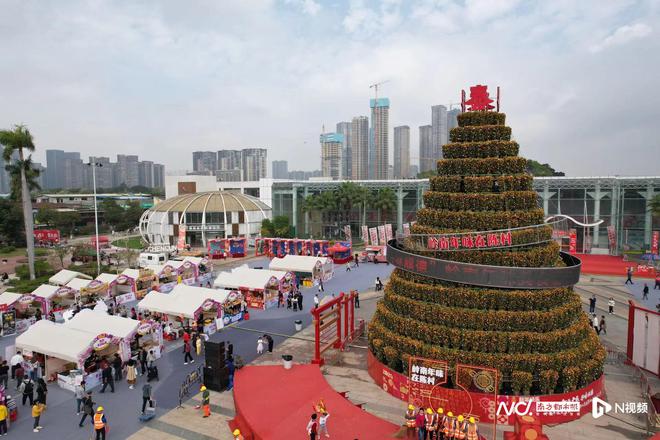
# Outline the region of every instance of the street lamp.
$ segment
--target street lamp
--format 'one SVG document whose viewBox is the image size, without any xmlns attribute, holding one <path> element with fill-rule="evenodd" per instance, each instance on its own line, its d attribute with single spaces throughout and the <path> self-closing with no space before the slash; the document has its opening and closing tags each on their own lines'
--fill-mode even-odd
<svg viewBox="0 0 660 440">
<path fill-rule="evenodd" d="M 102 163 L 91 162 L 87 164 L 92 168 L 93 193 L 94 195 L 94 203 L 95 225 L 95 236 L 97 263 L 97 276 L 100 275 L 100 249 L 98 227 L 98 218 L 97 199 L 96 186 L 95 171 L 97 167 L 103 167 Z"/>
</svg>

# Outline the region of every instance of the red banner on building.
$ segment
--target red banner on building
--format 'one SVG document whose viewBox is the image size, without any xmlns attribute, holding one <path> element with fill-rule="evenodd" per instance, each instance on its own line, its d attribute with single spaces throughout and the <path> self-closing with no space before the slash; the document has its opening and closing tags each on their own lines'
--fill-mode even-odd
<svg viewBox="0 0 660 440">
<path fill-rule="evenodd" d="M 570 229 L 569 232 L 569 253 L 572 254 L 576 254 L 577 252 L 577 231 L 574 229 Z"/>
<path fill-rule="evenodd" d="M 186 242 L 185 244 L 186 232 L 186 225 L 179 225 L 178 235 L 177 248 L 177 249 L 181 250 L 185 248 Z"/>
<path fill-rule="evenodd" d="M 614 226 L 610 224 L 607 228 L 609 247 L 610 247 L 610 251 L 614 251 L 616 248 L 616 231 Z"/>
<path fill-rule="evenodd" d="M 652 233 L 651 248 L 651 253 L 656 255 L 660 252 L 659 251 L 660 231 L 653 231 Z"/>
</svg>

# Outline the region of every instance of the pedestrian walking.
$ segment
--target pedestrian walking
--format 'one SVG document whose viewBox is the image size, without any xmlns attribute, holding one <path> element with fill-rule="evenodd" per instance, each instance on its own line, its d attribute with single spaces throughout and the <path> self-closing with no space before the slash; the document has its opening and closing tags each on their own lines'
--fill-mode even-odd
<svg viewBox="0 0 660 440">
<path fill-rule="evenodd" d="M 123 363 L 118 353 L 114 353 L 114 357 L 112 362 L 114 371 L 114 380 L 117 381 L 121 381 L 123 376 L 122 372 L 123 364 Z"/>
<path fill-rule="evenodd" d="M 320 300 L 317 292 L 314 297 L 314 300 L 315 308 L 318 308 L 320 303 Z"/>
<path fill-rule="evenodd" d="M 264 341 L 262 337 L 259 337 L 257 341 L 257 352 L 258 354 L 262 354 L 263 353 L 264 345 Z"/>
<path fill-rule="evenodd" d="M 134 389 L 137 377 L 137 370 L 135 361 L 131 358 L 128 362 L 127 367 L 127 374 L 126 378 L 129 385 L 129 389 Z"/>
<path fill-rule="evenodd" d="M 634 284 L 632 280 L 633 271 L 633 267 L 631 265 L 627 270 L 627 278 L 625 283 L 623 284 L 629 284 L 627 283 Z"/>
<path fill-rule="evenodd" d="M 292 307 L 292 292 L 289 292 L 287 295 L 287 309 L 291 309 Z"/>
<path fill-rule="evenodd" d="M 356 267 L 359 267 L 359 258 L 358 253 L 355 253 L 354 256 L 354 262 Z"/>
<path fill-rule="evenodd" d="M 194 360 L 191 355 L 191 347 L 189 342 L 184 342 L 183 350 L 184 354 L 184 365 L 187 365 L 189 360 L 192 363 L 194 363 Z"/>
<path fill-rule="evenodd" d="M 329 417 L 331 415 L 324 410 L 322 410 L 319 419 L 319 434 L 318 432 L 319 439 L 323 433 L 328 439 L 330 436 L 328 430 L 327 424 L 327 420 Z"/>
<path fill-rule="evenodd" d="M 599 324 L 599 333 L 601 333 L 601 332 L 605 335 L 607 335 L 606 328 L 606 323 L 604 315 L 601 315 L 601 318 Z"/>
<path fill-rule="evenodd" d="M 38 378 L 36 384 L 37 400 L 46 407 L 47 405 L 47 395 L 48 391 L 46 382 L 42 379 L 44 378 Z"/>
<path fill-rule="evenodd" d="M 206 418 L 210 416 L 211 415 L 210 408 L 210 393 L 205 386 L 202 385 L 200 389 L 202 393 L 202 406 L 204 413 L 203 417 Z"/>
<path fill-rule="evenodd" d="M 282 291 L 278 292 L 278 299 L 277 308 L 279 308 L 284 305 L 283 304 L 284 297 Z"/>
<path fill-rule="evenodd" d="M 273 338 L 269 335 L 268 334 L 264 334 L 263 337 L 265 340 L 267 344 L 268 348 L 268 352 L 272 353 L 273 349 L 274 342 Z"/>
<path fill-rule="evenodd" d="M 299 291 L 297 294 L 297 297 L 298 307 L 301 312 L 303 309 L 303 296 Z"/>
<path fill-rule="evenodd" d="M 150 402 L 152 397 L 152 389 L 150 384 L 149 383 L 145 383 L 142 388 L 142 408 L 141 412 L 144 416 L 145 410 L 148 402 Z"/>
<path fill-rule="evenodd" d="M 643 292 L 643 300 L 647 300 L 648 298 L 649 291 L 649 287 L 647 283 L 644 283 Z"/>
<path fill-rule="evenodd" d="M 321 278 L 319 278 L 319 290 L 320 292 L 324 292 L 324 288 L 323 279 Z"/>
<path fill-rule="evenodd" d="M 379 277 L 376 277 L 375 286 L 375 290 L 378 291 L 382 290 L 383 286 L 382 282 Z"/>
<path fill-rule="evenodd" d="M 614 297 L 610 297 L 608 301 L 608 310 L 609 308 L 608 314 L 614 314 L 614 310 L 615 302 L 613 298 Z"/>
<path fill-rule="evenodd" d="M 660 289 L 660 271 L 658 271 L 656 275 L 655 280 L 654 290 L 659 289 Z"/>
<path fill-rule="evenodd" d="M 3 360 L 0 366 L 0 383 L 4 385 L 5 390 L 8 390 L 9 370 L 9 365 L 8 365 L 6 360 Z"/>
<path fill-rule="evenodd" d="M 354 304 L 355 308 L 360 308 L 359 290 L 355 290 Z"/>
<path fill-rule="evenodd" d="M 88 416 L 93 424 L 94 407 L 95 403 L 92 399 L 92 395 L 91 391 L 88 391 L 83 401 L 83 414 L 79 423 L 79 427 L 83 427 L 83 423 Z"/>
<path fill-rule="evenodd" d="M 597 300 L 595 294 L 592 294 L 591 298 L 589 300 L 589 313 L 595 313 L 596 302 Z"/>
<path fill-rule="evenodd" d="M 24 367 L 20 364 L 19 364 L 15 371 L 16 387 L 17 390 L 23 382 L 23 381 L 25 377 L 25 372 Z"/>
<path fill-rule="evenodd" d="M 147 367 L 152 367 L 156 359 L 153 349 L 152 351 L 151 349 L 147 355 L 146 362 L 147 360 Z"/>
<path fill-rule="evenodd" d="M 293 293 L 292 297 L 292 301 L 293 311 L 298 311 L 298 293 Z"/>
<path fill-rule="evenodd" d="M 147 369 L 147 352 L 145 348 L 141 348 L 138 356 L 140 364 L 140 375 L 144 375 L 146 373 Z"/>
<path fill-rule="evenodd" d="M 350 263 L 350 261 L 346 263 L 346 270 L 345 268 L 346 272 L 352 271 L 351 270 Z"/>
<path fill-rule="evenodd" d="M 18 369 L 20 365 L 21 366 L 24 361 L 21 351 L 17 351 L 15 355 L 10 359 L 11 373 L 11 378 L 14 379 L 16 378 L 15 373 L 16 369 Z"/>
<path fill-rule="evenodd" d="M 33 432 L 39 432 L 44 427 L 40 425 L 40 418 L 45 406 L 40 402 L 37 399 L 32 406 L 32 416 L 34 420 L 33 428 Z"/>
<path fill-rule="evenodd" d="M 592 325 L 597 334 L 600 334 L 599 327 L 599 320 L 596 314 L 593 314 L 592 321 Z"/>
<path fill-rule="evenodd" d="M 310 440 L 317 440 L 318 429 L 317 414 L 313 413 L 309 421 L 306 429 Z"/>
<path fill-rule="evenodd" d="M 23 382 L 19 388 L 19 392 L 21 392 L 22 396 L 22 405 L 24 406 L 29 399 L 30 406 L 33 406 L 34 400 L 34 383 L 28 376 Z"/>
<path fill-rule="evenodd" d="M 112 372 L 112 368 L 110 364 L 106 364 L 101 373 L 103 385 L 101 389 L 100 393 L 104 393 L 109 384 L 112 393 L 114 393 L 114 378 Z"/>
<path fill-rule="evenodd" d="M 198 357 L 201 356 L 202 348 L 203 344 L 202 343 L 202 337 L 198 337 L 196 341 L 195 347 L 196 353 Z"/>
<path fill-rule="evenodd" d="M 106 417 L 104 413 L 104 409 L 101 405 L 97 409 L 96 413 L 93 418 L 94 430 L 96 435 L 95 440 L 105 440 L 106 433 L 108 426 Z"/>
<path fill-rule="evenodd" d="M 0 401 L 0 436 L 3 435 L 7 435 L 7 427 L 8 409 L 6 405 L 5 404 L 4 399 Z"/>
<path fill-rule="evenodd" d="M 83 379 L 80 384 L 76 385 L 74 390 L 76 401 L 76 415 L 80 415 L 82 405 L 85 399 L 86 393 L 85 387 L 86 383 Z"/>
</svg>

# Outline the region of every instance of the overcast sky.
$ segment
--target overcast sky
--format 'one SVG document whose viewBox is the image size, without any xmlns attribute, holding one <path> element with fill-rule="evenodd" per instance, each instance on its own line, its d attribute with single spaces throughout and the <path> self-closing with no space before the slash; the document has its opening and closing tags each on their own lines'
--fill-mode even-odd
<svg viewBox="0 0 660 440">
<path fill-rule="evenodd" d="M 320 169 L 319 135 L 323 127 L 333 132 L 336 122 L 368 114 L 369 84 L 389 79 L 380 93 L 391 100 L 390 126 L 410 125 L 412 163 L 418 161 L 418 126 L 430 123 L 432 104 L 460 103 L 460 90 L 479 83 L 502 88 L 501 104 L 524 156 L 548 163 L 570 175 L 659 175 L 660 171 L 660 0 L 637 1 L 583 0 L 520 1 L 512 0 L 390 0 L 381 2 L 353 0 L 77 1 L 0 0 L 0 128 L 23 122 L 33 131 L 38 148 L 37 159 L 45 162 L 44 149 L 55 148 L 81 152 L 83 156 L 137 153 L 143 158 L 164 163 L 169 170 L 191 169 L 193 150 L 268 146 L 270 160 L 287 159 L 290 169 Z"/>
</svg>

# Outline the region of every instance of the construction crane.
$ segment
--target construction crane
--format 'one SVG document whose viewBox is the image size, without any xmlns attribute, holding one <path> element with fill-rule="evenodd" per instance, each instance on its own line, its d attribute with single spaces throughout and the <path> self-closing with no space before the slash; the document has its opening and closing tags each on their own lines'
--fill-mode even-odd
<svg viewBox="0 0 660 440">
<path fill-rule="evenodd" d="M 385 80 L 371 85 L 370 84 L 369 88 L 373 88 L 375 93 L 375 101 L 377 104 L 378 94 L 378 87 L 388 82 L 390 82 L 390 80 Z"/>
</svg>

